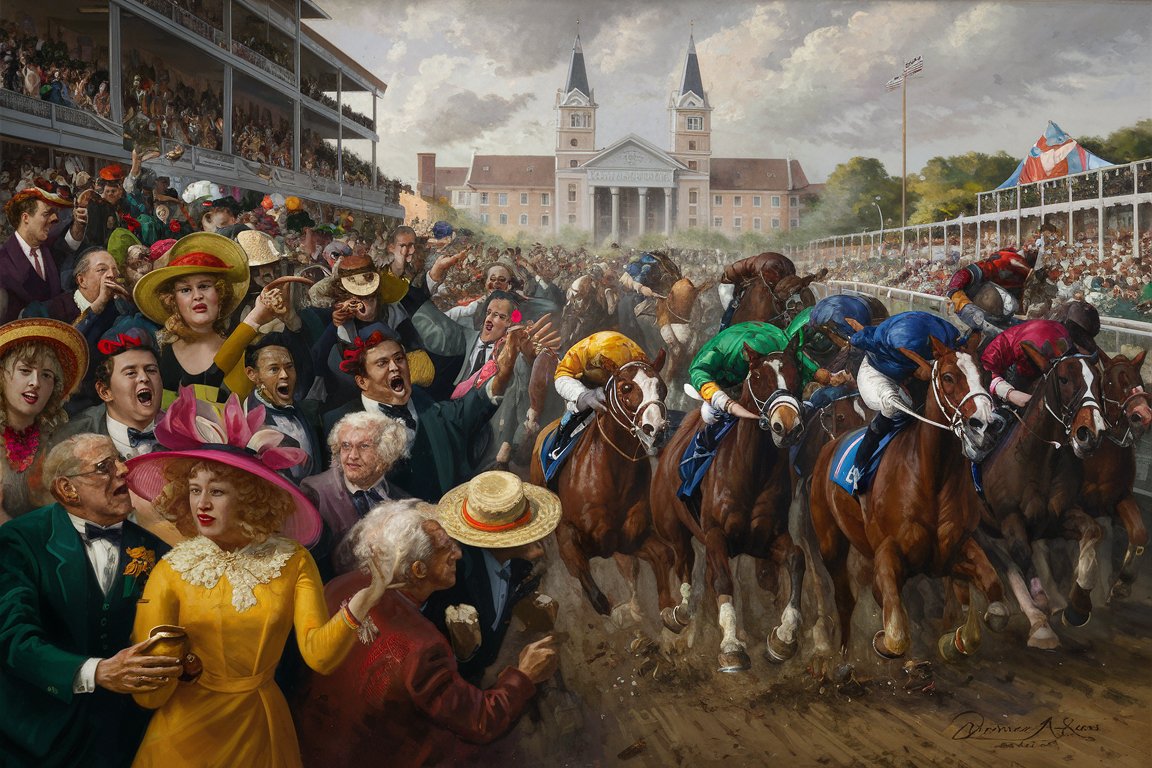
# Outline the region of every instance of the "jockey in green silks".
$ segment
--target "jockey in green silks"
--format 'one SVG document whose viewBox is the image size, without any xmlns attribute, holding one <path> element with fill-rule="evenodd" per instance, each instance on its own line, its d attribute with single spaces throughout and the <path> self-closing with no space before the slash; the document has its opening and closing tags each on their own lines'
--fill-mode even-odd
<svg viewBox="0 0 1152 768">
<path fill-rule="evenodd" d="M 725 388 L 739 386 L 748 375 L 749 366 L 743 352 L 745 344 L 758 354 L 765 355 L 785 350 L 789 343 L 789 337 L 784 330 L 765 322 L 745 322 L 727 328 L 702 345 L 689 367 L 689 384 L 704 401 L 700 411 L 706 424 L 713 424 L 726 415 L 758 420 L 761 415 L 749 411 L 726 393 Z"/>
</svg>

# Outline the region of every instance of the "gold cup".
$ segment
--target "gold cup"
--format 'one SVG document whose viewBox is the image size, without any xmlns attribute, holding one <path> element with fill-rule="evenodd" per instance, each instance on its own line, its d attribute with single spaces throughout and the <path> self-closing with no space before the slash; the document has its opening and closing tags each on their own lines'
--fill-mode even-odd
<svg viewBox="0 0 1152 768">
<path fill-rule="evenodd" d="M 160 625 L 150 629 L 149 636 L 153 641 L 147 651 L 149 655 L 162 656 L 181 658 L 187 653 L 189 642 L 187 632 L 185 628 L 173 625 Z"/>
</svg>

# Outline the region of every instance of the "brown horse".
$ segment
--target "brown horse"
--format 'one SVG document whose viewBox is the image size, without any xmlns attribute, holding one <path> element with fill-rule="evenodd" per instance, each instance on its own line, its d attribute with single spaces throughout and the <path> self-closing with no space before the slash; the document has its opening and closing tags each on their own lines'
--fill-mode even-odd
<svg viewBox="0 0 1152 768">
<path fill-rule="evenodd" d="M 848 432 L 868 424 L 874 414 L 864 403 L 857 392 L 839 398 L 816 410 L 808 417 L 805 427 L 804 436 L 794 459 L 793 463 L 797 476 L 805 480 L 810 479 L 812 470 L 824 445 L 841 437 Z"/>
<path fill-rule="evenodd" d="M 630 584 L 632 612 L 639 615 L 636 585 L 639 567 L 634 555 L 640 554 L 648 559 L 645 549 L 651 530 L 648 489 L 652 469 L 649 460 L 666 425 L 665 399 L 668 389 L 659 374 L 665 358 L 662 350 L 653 364 L 634 361 L 614 369 L 609 358 L 602 359 L 611 374 L 605 386 L 608 402 L 606 410 L 595 414 L 552 484 L 562 503 L 563 515 L 556 532 L 560 554 L 570 573 L 577 578 L 595 610 L 609 616 L 613 607 L 592 576 L 589 560 L 593 557 L 615 557 L 620 570 Z M 539 454 L 544 440 L 558 424 L 558 420 L 541 432 L 536 442 L 531 468 L 531 482 L 545 485 Z"/>
<path fill-rule="evenodd" d="M 785 350 L 761 356 L 745 344 L 744 355 L 750 369 L 738 401 L 760 419 L 740 419 L 717 448 L 713 464 L 699 488 L 699 518 L 677 495 L 681 457 L 703 423 L 698 409 L 690 412 L 663 451 L 651 487 L 653 523 L 658 536 L 671 547 L 672 561 L 654 567 L 664 626 L 677 633 L 689 622 L 688 598 L 695 555 L 691 539 L 700 540 L 706 552 L 706 579 L 716 596 L 722 633 L 719 659 L 723 671 L 747 670 L 752 663 L 739 637 L 730 559 L 743 553 L 759 559 L 758 580 L 763 589 L 775 591 L 778 570 L 790 570 L 790 594 L 779 625 L 768 635 L 770 659 L 781 662 L 795 654 L 800 620 L 800 599 L 805 560 L 789 533 L 788 517 L 792 486 L 786 448 L 797 441 L 803 429 L 798 398 L 800 379 L 794 344 Z M 678 595 L 671 592 L 667 576 L 673 568 L 679 584 Z"/>
<path fill-rule="evenodd" d="M 1137 560 L 1147 546 L 1148 534 L 1133 494 L 1136 472 L 1135 444 L 1152 426 L 1152 396 L 1146 390 L 1140 372 L 1146 353 L 1143 349 L 1132 360 L 1123 355 L 1110 356 L 1098 351 L 1102 369 L 1102 390 L 1105 418 L 1108 424 L 1107 436 L 1092 455 L 1084 459 L 1084 479 L 1080 493 L 1080 504 L 1093 515 L 1114 514 L 1126 530 L 1128 537 L 1128 546 L 1116 580 L 1111 587 L 1109 600 L 1128 598 L 1137 570 Z"/>
<path fill-rule="evenodd" d="M 764 321 L 785 329 L 793 318 L 805 307 L 815 305 L 816 299 L 809 286 L 814 281 L 821 280 L 827 274 L 827 270 L 800 278 L 792 261 L 781 254 L 768 252 L 755 257 L 757 269 L 751 274 L 742 273 L 737 277 L 736 292 L 739 302 L 729 325 L 747 321 Z"/>
<path fill-rule="evenodd" d="M 991 398 L 981 384 L 979 370 L 974 358 L 980 335 L 975 333 L 963 350 L 953 350 L 932 338 L 933 364 L 906 350 L 900 350 L 918 366 L 915 377 L 928 383 L 930 392 L 921 419 L 896 435 L 883 454 L 871 487 L 859 500 L 833 482 L 829 472 L 836 446 L 843 438 L 825 445 L 817 462 L 811 486 L 811 518 L 820 552 L 831 576 L 839 615 L 842 652 L 848 654 L 855 598 L 850 587 L 848 560 L 850 547 L 872 561 L 873 595 L 882 609 L 884 627 L 873 636 L 873 649 L 884 658 L 902 657 L 910 645 L 909 620 L 901 599 L 901 587 L 915 574 L 951 577 L 961 605 L 970 606 L 970 586 L 973 581 L 990 602 L 985 619 L 994 630 L 1007 625 L 1008 612 L 996 572 L 972 536 L 980 520 L 980 502 L 971 479 L 969 460 L 982 454 L 990 441 Z M 938 648 L 948 657 L 975 652 L 980 642 L 980 627 L 975 611 L 970 610 L 964 625 L 941 636 Z"/>
<path fill-rule="evenodd" d="M 695 337 L 695 329 L 699 324 L 692 324 L 692 315 L 699 295 L 715 285 L 714 281 L 706 281 L 697 287 L 689 278 L 681 278 L 672 285 L 667 296 L 658 300 L 656 306 L 656 325 L 668 351 L 668 364 L 665 377 L 671 382 L 678 380 L 696 348 Z"/>
<path fill-rule="evenodd" d="M 614 313 L 610 313 L 605 292 L 593 277 L 587 274 L 579 277 L 571 284 L 567 294 L 567 300 L 562 312 L 560 323 L 561 349 L 568 349 L 578 341 L 596 332 L 607 330 L 615 330 L 617 323 Z"/>
<path fill-rule="evenodd" d="M 1100 402 L 1100 378 L 1091 357 L 1069 353 L 1051 360 L 1027 340 L 1020 347 L 1042 373 L 1022 417 L 981 465 L 986 503 L 984 528 L 1006 540 L 1011 563 L 1008 568 L 1008 581 L 1030 623 L 1028 646 L 1052 650 L 1060 644 L 1048 621 L 1049 601 L 1032 558 L 1032 541 L 1062 536 L 1079 538 L 1080 547 L 1075 580 L 1062 618 L 1067 625 L 1080 626 L 1087 622 L 1092 608 L 1090 593 L 1096 579 L 1097 566 L 1095 545 L 1103 535 L 1099 524 L 1077 504 L 1084 472 L 1083 460 L 1097 449 L 1106 429 Z"/>
</svg>

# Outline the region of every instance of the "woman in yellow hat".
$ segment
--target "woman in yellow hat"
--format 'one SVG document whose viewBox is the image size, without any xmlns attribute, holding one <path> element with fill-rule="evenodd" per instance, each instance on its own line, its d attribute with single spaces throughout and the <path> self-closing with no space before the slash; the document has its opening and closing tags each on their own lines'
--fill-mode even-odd
<svg viewBox="0 0 1152 768">
<path fill-rule="evenodd" d="M 0 445 L 0 524 L 40 506 L 39 472 L 52 432 L 67 420 L 62 407 L 87 371 L 88 351 L 84 338 L 72 326 L 51 319 L 22 319 L 0 325 Z"/>
<path fill-rule="evenodd" d="M 161 378 L 164 386 L 164 406 L 170 405 L 181 386 L 195 386 L 198 398 L 214 403 L 223 403 L 228 392 L 234 392 L 243 398 L 250 394 L 251 384 L 243 371 L 243 350 L 255 337 L 259 326 L 271 320 L 284 304 L 278 287 L 261 294 L 253 309 L 235 329 L 229 329 L 228 319 L 245 297 L 249 281 L 249 270 L 246 253 L 236 241 L 211 233 L 196 233 L 179 239 L 166 256 L 167 264 L 143 275 L 133 290 L 133 300 L 144 315 L 162 326 L 159 333 Z"/>
</svg>

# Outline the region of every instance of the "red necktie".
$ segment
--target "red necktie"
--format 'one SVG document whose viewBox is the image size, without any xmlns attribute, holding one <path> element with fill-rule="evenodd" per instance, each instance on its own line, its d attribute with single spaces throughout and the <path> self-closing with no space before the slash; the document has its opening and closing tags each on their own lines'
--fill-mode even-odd
<svg viewBox="0 0 1152 768">
<path fill-rule="evenodd" d="M 33 265 L 39 277 L 43 280 L 45 279 L 45 273 L 38 247 L 31 247 L 30 254 L 32 258 Z"/>
</svg>

